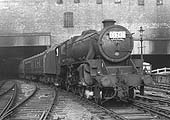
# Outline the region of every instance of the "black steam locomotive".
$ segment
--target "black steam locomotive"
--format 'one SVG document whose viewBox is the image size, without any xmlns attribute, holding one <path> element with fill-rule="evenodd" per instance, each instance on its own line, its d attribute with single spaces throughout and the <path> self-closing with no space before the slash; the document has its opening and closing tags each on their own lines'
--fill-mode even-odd
<svg viewBox="0 0 170 120">
<path fill-rule="evenodd" d="M 83 96 L 90 97 L 94 98 L 96 103 L 101 103 L 101 101 L 105 101 L 114 98 L 125 99 L 134 97 L 134 88 L 140 88 L 140 93 L 143 94 L 144 92 L 144 85 L 152 83 L 152 80 L 150 76 L 142 74 L 142 61 L 139 59 L 131 59 L 131 54 L 133 47 L 133 41 L 132 34 L 124 27 L 119 25 L 115 25 L 115 21 L 111 20 L 104 20 L 103 23 L 104 27 L 101 31 L 91 30 L 83 31 L 80 36 L 75 36 L 59 45 L 56 45 L 45 51 L 44 52 L 29 58 L 23 60 L 20 65 L 20 75 L 25 78 L 35 80 L 39 80 L 44 82 L 57 84 L 67 89 L 79 94 L 83 97 Z"/>
</svg>

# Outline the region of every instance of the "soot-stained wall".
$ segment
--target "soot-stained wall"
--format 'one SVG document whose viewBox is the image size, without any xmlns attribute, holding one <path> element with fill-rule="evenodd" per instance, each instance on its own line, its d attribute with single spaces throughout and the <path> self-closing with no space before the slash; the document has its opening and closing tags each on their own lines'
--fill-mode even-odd
<svg viewBox="0 0 170 120">
<path fill-rule="evenodd" d="M 118 0 L 121 2 L 115 3 L 115 0 L 99 0 L 103 3 L 99 4 L 96 3 L 97 0 L 80 0 L 80 3 L 74 3 L 74 0 L 62 0 L 61 4 L 57 2 L 61 0 L 0 0 L 0 33 L 21 33 L 44 32 L 52 32 L 52 44 L 60 43 L 66 40 L 71 36 L 81 34 L 81 31 L 89 29 L 94 29 L 99 30 L 103 27 L 101 21 L 105 19 L 113 19 L 117 21 L 117 24 L 120 24 L 126 27 L 133 33 L 135 33 L 133 36 L 136 41 L 135 44 L 133 54 L 140 54 L 140 43 L 136 40 L 139 40 L 139 27 L 142 26 L 145 31 L 144 34 L 144 54 L 165 54 L 170 53 L 170 44 L 169 40 L 170 36 L 170 11 L 170 0 L 163 0 L 163 4 L 157 5 L 157 0 L 144 0 L 144 5 L 138 5 L 138 0 Z M 64 12 L 73 12 L 73 27 L 67 28 L 64 27 Z M 165 42 L 163 41 L 168 40 Z"/>
</svg>

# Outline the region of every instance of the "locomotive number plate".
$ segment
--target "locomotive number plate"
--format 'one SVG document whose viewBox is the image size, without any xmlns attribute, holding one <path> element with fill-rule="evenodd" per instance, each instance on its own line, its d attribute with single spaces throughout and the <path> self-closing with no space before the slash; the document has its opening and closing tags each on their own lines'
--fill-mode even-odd
<svg viewBox="0 0 170 120">
<path fill-rule="evenodd" d="M 124 31 L 110 31 L 109 34 L 109 38 L 114 40 L 115 39 L 122 39 L 126 38 L 126 32 Z"/>
</svg>

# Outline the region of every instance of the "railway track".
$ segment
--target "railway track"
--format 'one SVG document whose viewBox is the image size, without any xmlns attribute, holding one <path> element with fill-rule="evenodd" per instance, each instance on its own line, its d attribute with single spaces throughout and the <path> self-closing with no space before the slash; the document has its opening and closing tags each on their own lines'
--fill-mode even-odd
<svg viewBox="0 0 170 120">
<path fill-rule="evenodd" d="M 55 109 L 53 115 L 57 119 L 67 119 L 65 118 L 69 115 L 62 110 L 66 109 L 66 107 L 64 103 L 63 105 L 63 101 L 67 103 L 71 99 L 75 102 L 86 108 L 87 111 L 91 113 L 86 119 L 92 119 L 96 117 L 101 120 L 113 120 L 111 119 L 118 120 L 169 120 L 170 118 L 169 114 L 170 112 L 170 106 L 167 106 L 170 104 L 169 100 L 164 99 L 158 99 L 146 96 L 142 96 L 138 95 L 137 99 L 131 101 L 130 103 L 126 101 L 114 101 L 114 100 L 105 104 L 102 106 L 98 105 L 93 102 L 81 97 L 73 95 L 72 93 L 67 93 L 67 92 L 63 90 L 59 90 L 59 99 L 58 104 Z"/>
<path fill-rule="evenodd" d="M 164 98 L 159 98 L 159 99 L 154 96 L 153 97 L 149 96 L 143 96 L 137 95 L 136 99 L 131 101 L 131 103 L 123 101 L 117 101 L 111 100 L 113 101 L 108 102 L 102 106 L 98 105 L 91 101 L 69 92 L 69 93 L 64 90 L 60 89 L 58 95 L 56 93 L 53 87 L 50 87 L 46 85 L 38 83 L 30 83 L 28 84 L 22 81 L 16 81 L 11 84 L 5 83 L 5 88 L 2 87 L 0 94 L 0 102 L 5 104 L 0 106 L 0 112 L 5 111 L 0 117 L 0 120 L 7 118 L 11 120 L 21 120 L 19 119 L 26 120 L 38 120 L 55 119 L 59 120 L 66 119 L 78 120 L 80 119 L 113 120 L 170 120 L 170 108 L 169 104 L 170 104 L 169 100 Z M 18 87 L 17 95 L 17 99 L 15 99 L 15 102 L 10 105 L 7 110 L 3 110 L 8 101 L 2 97 L 7 95 L 9 100 L 13 92 L 14 94 L 14 83 L 16 83 Z M 80 109 L 81 105 L 84 108 Z M 13 90 L 11 92 L 7 89 Z M 28 99 L 29 96 L 33 96 L 32 97 Z M 51 111 L 53 107 L 54 111 Z M 9 95 L 6 93 L 10 93 Z M 57 101 L 56 103 L 53 101 Z M 53 106 L 55 103 L 55 107 Z M 57 97 L 59 98 L 56 100 Z"/>
<path fill-rule="evenodd" d="M 168 83 L 156 83 L 157 85 L 170 88 L 170 84 Z"/>
<path fill-rule="evenodd" d="M 0 98 L 4 97 L 6 100 L 4 104 L 2 105 L 4 106 L 0 113 L 0 119 L 3 119 L 4 117 L 8 112 L 12 106 L 12 104 L 13 106 L 16 98 L 17 92 L 17 86 L 15 83 L 13 86 L 2 93 L 0 94 Z"/>
<path fill-rule="evenodd" d="M 150 96 L 160 97 L 165 98 L 169 98 L 170 100 L 170 95 L 169 97 L 170 93 L 170 89 L 167 89 L 163 87 L 160 87 L 156 85 L 154 86 L 146 86 L 145 89 L 145 95 Z M 136 93 L 139 93 L 139 91 L 136 91 Z"/>
<path fill-rule="evenodd" d="M 14 82 L 17 84 L 18 88 L 18 90 L 15 94 L 15 96 L 17 92 L 17 96 L 15 99 L 15 104 L 10 105 L 7 110 L 1 110 L 2 116 L 0 116 L 0 120 L 6 119 L 7 118 L 11 120 L 21 120 L 19 119 L 26 120 L 46 120 L 48 117 L 53 105 L 55 101 L 57 96 L 56 91 L 54 88 L 49 87 L 49 86 L 38 83 L 32 83 L 26 84 L 25 82 L 16 80 L 12 82 Z M 6 98 L 2 99 L 0 97 L 0 101 L 5 102 L 7 102 Z M 3 108 L 5 109 L 7 107 L 1 106 L 0 108 L 3 109 Z M 9 85 L 7 82 L 4 87 L 9 86 Z M 5 92 L 5 94 L 3 94 L 4 96 L 9 92 Z M 5 91 L 7 91 L 6 89 Z M 6 112 L 3 112 L 4 111 Z"/>
<path fill-rule="evenodd" d="M 165 89 L 156 87 L 145 87 L 145 91 L 152 91 L 164 93 L 169 95 L 170 94 L 170 90 Z"/>
<path fill-rule="evenodd" d="M 135 100 L 131 100 L 131 104 L 126 104 L 125 102 L 122 108 L 122 103 L 121 103 L 120 107 L 113 107 L 109 106 L 108 109 L 115 112 L 121 116 L 125 118 L 125 120 L 158 120 L 169 120 L 170 118 L 170 103 L 169 99 L 163 98 L 157 98 L 154 96 L 151 97 L 147 96 L 143 96 L 137 95 Z"/>
<path fill-rule="evenodd" d="M 140 100 L 136 101 L 140 104 L 142 103 L 144 107 L 145 105 L 148 109 L 152 109 L 152 111 L 155 111 L 159 114 L 165 117 L 166 118 L 170 119 L 170 114 L 169 116 L 170 112 L 170 99 L 168 98 L 157 98 L 154 96 L 151 97 L 150 95 L 150 97 L 146 96 L 142 96 L 138 95 L 137 98 Z M 139 101 L 142 99 L 143 99 L 143 101 Z"/>
<path fill-rule="evenodd" d="M 157 83 L 153 86 L 149 86 L 145 88 L 148 88 L 149 87 L 158 89 L 163 90 L 170 90 L 170 85 L 162 84 Z"/>
<path fill-rule="evenodd" d="M 169 91 L 170 89 L 170 84 L 168 83 L 157 83 L 159 82 L 155 83 L 155 84 L 151 86 L 147 86 L 153 88 L 157 89 L 156 88 L 160 90 L 162 90 Z M 146 88 L 147 88 L 147 87 L 146 86 Z"/>
</svg>

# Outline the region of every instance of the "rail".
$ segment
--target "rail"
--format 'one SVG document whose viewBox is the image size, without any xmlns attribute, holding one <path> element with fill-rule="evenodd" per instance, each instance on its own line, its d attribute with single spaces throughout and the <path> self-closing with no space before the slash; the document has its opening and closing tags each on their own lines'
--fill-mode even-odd
<svg viewBox="0 0 170 120">
<path fill-rule="evenodd" d="M 103 110 L 102 114 L 104 111 L 106 113 L 112 118 L 116 120 L 128 120 L 128 119 L 122 116 L 121 116 L 115 112 L 104 107 L 95 103 L 95 102 L 89 100 L 81 96 L 77 95 L 74 94 L 79 100 L 86 102 L 85 103 L 90 105 L 101 110 Z M 71 94 L 73 95 L 72 93 L 68 93 Z M 57 118 L 60 119 L 62 118 Z"/>
<path fill-rule="evenodd" d="M 31 95 L 24 99 L 23 101 L 11 108 L 1 116 L 0 120 L 3 120 L 13 113 L 15 109 L 16 109 L 26 102 L 27 101 L 36 93 L 37 89 L 37 87 L 35 87 L 35 88 Z"/>
<path fill-rule="evenodd" d="M 12 87 L 2 93 L 1 92 L 0 97 L 4 95 L 14 88 L 14 84 L 13 86 L 10 86 Z"/>
<path fill-rule="evenodd" d="M 56 100 L 58 96 L 58 92 L 57 92 L 56 88 L 54 88 L 55 92 L 54 90 L 55 94 L 54 92 L 54 98 L 50 106 L 47 110 L 43 112 L 39 120 L 46 120 L 49 114 L 52 109 L 52 107 L 53 107 Z"/>
<path fill-rule="evenodd" d="M 137 95 L 138 98 L 140 98 L 140 100 L 131 100 L 133 101 L 133 105 L 138 106 L 140 108 L 145 109 L 161 116 L 166 119 L 167 118 L 168 120 L 170 119 L 169 112 L 170 114 L 170 110 L 166 109 L 168 105 L 169 108 L 169 105 L 170 101 L 168 99 L 164 98 L 161 98 L 157 99 L 159 98 L 154 98 L 145 96 Z M 154 104 L 156 105 L 152 104 L 155 102 L 153 101 L 158 101 L 156 102 L 160 105 Z M 165 105 L 165 109 L 163 106 L 160 106 L 164 104 Z M 142 98 L 144 102 L 141 102 L 141 100 Z M 150 102 L 148 104 L 146 101 L 146 100 Z"/>
<path fill-rule="evenodd" d="M 9 90 L 14 90 L 14 92 L 12 96 L 2 111 L 1 110 L 0 116 L 2 117 L 5 113 L 6 112 L 10 109 L 10 106 L 11 108 L 16 98 L 17 92 L 17 85 L 15 85 L 17 84 L 13 85 L 12 89 Z"/>
<path fill-rule="evenodd" d="M 163 112 L 160 112 L 162 109 L 158 111 L 158 109 L 160 108 L 156 107 L 146 104 L 143 103 L 138 101 L 136 102 L 137 101 L 133 102 L 133 105 L 139 107 L 139 108 L 147 110 L 156 114 L 164 117 L 168 119 L 170 119 L 170 116 L 167 114 Z"/>
</svg>

